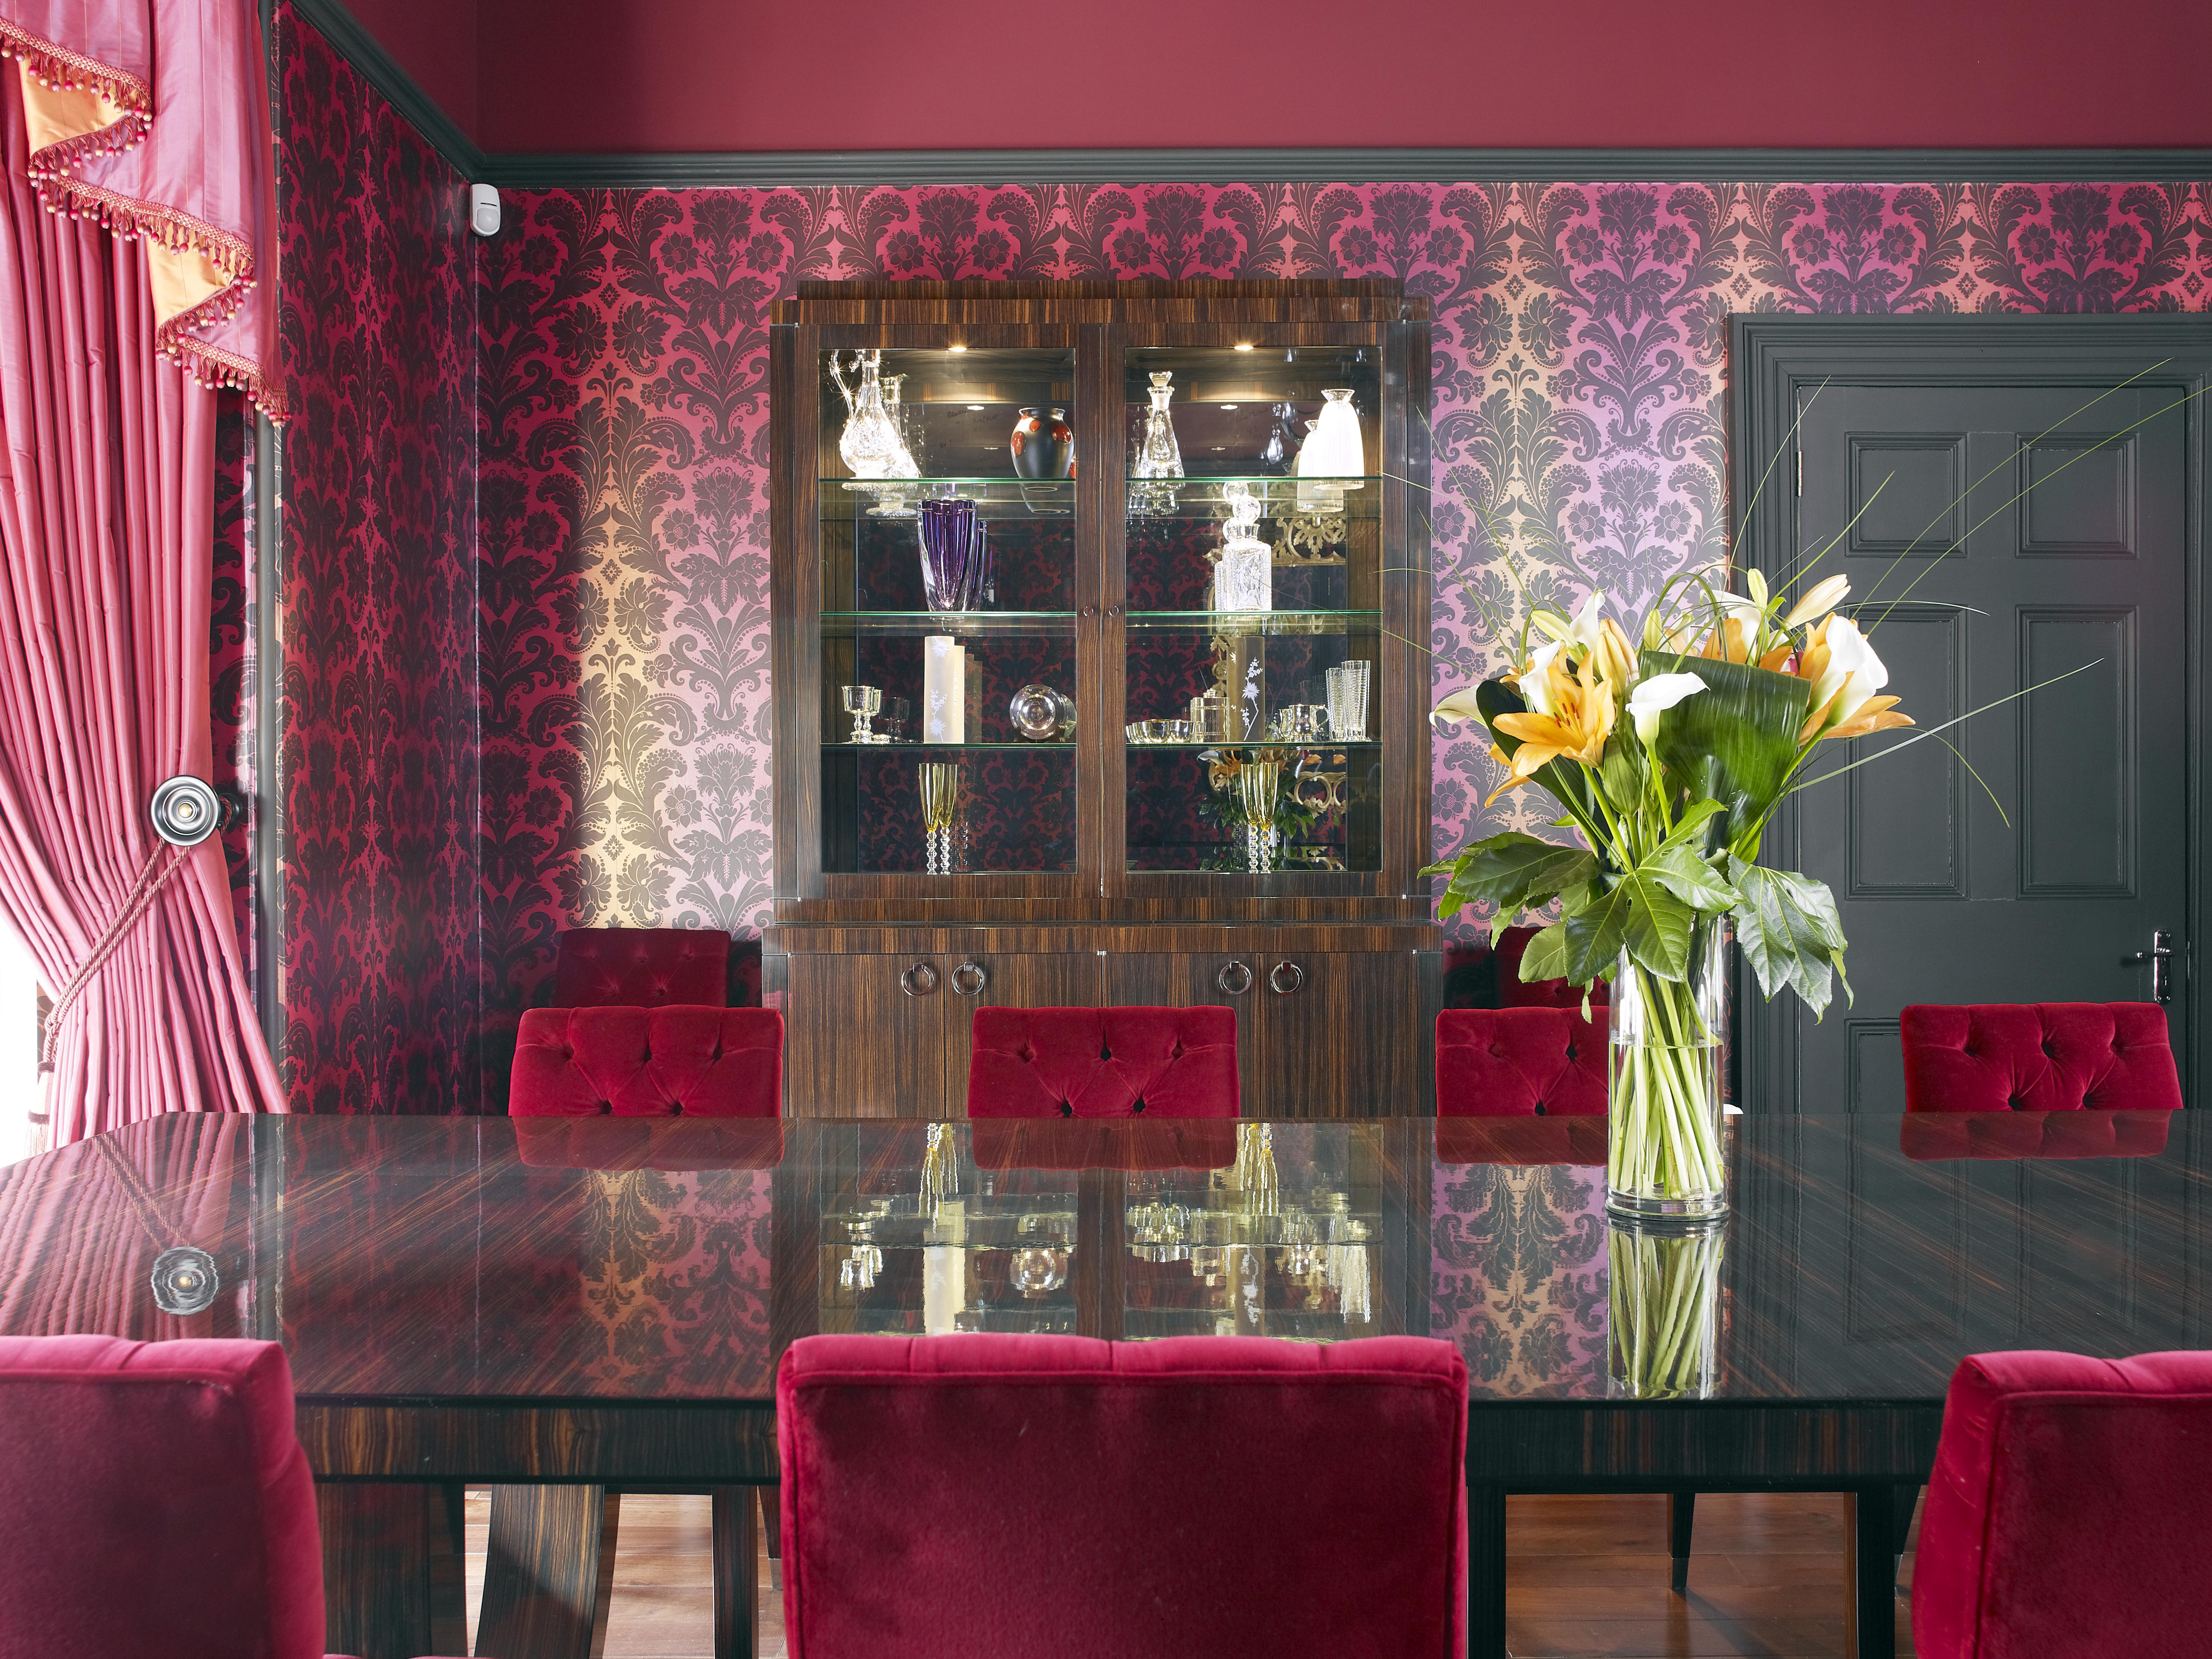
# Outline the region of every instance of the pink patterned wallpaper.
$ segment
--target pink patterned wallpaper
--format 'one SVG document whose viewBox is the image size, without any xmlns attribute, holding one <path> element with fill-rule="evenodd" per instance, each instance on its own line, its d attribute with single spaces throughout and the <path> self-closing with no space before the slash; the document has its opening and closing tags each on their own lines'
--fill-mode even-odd
<svg viewBox="0 0 2212 1659">
<path fill-rule="evenodd" d="M 483 876 L 489 1000 L 516 1006 L 550 969 L 552 932 L 572 922 L 759 927 L 769 908 L 766 332 L 768 306 L 799 278 L 1396 276 L 1435 301 L 1436 568 L 1433 685 L 1440 696 L 1491 666 L 1457 583 L 1503 586 L 1496 551 L 1475 538 L 1474 501 L 1534 568 L 1538 592 L 1566 605 L 1595 583 L 1638 603 L 1677 568 L 1717 551 L 1723 533 L 1725 319 L 1736 311 L 2204 309 L 2212 300 L 2212 185 L 1784 185 L 1684 184 L 1113 186 L 509 193 L 507 228 L 479 253 Z M 1463 735 L 1436 750 L 1433 842 L 1446 851 L 1468 836 L 1492 775 L 1483 745 Z M 1490 826 L 1520 823 L 1528 809 L 1501 801 Z M 1554 536 L 1567 556 L 1539 557 L 1534 543 Z"/>
</svg>

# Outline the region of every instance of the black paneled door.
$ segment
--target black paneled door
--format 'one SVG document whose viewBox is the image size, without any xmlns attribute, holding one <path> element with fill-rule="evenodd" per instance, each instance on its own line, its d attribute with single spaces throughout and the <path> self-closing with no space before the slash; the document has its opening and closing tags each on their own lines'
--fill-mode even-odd
<svg viewBox="0 0 2212 1659">
<path fill-rule="evenodd" d="M 1923 730 L 1994 703 L 1963 725 L 1799 795 L 1796 855 L 1838 899 L 1856 999 L 1817 1023 L 1799 1011 L 1794 1043 L 1800 1110 L 1902 1110 L 1899 1015 L 1909 1003 L 2150 1000 L 2154 972 L 2136 958 L 2162 930 L 2183 949 L 2188 906 L 2188 416 L 2171 385 L 1975 385 L 1964 368 L 1956 384 L 1828 385 L 1799 392 L 1802 480 L 1777 467 L 1768 489 L 1796 491 L 1796 558 L 1805 585 L 1840 570 L 1852 583 L 1848 607 L 1890 671 L 1889 687 Z M 1904 744 L 1906 732 L 1832 746 L 1808 776 Z M 2168 1005 L 2176 1052 L 2187 1053 L 2179 995 Z M 2060 684 L 2002 702 L 2072 670 Z"/>
</svg>

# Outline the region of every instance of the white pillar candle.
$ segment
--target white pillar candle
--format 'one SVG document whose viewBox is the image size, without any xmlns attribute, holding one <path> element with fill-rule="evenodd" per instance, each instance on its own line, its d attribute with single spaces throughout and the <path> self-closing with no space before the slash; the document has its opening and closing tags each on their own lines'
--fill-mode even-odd
<svg viewBox="0 0 2212 1659">
<path fill-rule="evenodd" d="M 967 677 L 964 650 L 953 636 L 925 636 L 922 733 L 925 743 L 960 744 L 965 741 Z"/>
</svg>

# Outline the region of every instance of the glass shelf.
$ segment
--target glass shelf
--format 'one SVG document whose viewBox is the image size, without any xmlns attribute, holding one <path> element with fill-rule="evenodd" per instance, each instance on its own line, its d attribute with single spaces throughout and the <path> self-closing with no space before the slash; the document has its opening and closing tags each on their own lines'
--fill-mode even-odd
<svg viewBox="0 0 2212 1659">
<path fill-rule="evenodd" d="M 1077 748 L 1074 741 L 1038 740 L 981 742 L 955 744 L 934 744 L 901 740 L 884 744 L 859 744 L 846 741 L 824 742 L 819 745 L 826 752 L 894 755 L 911 752 L 921 757 L 933 752 L 967 751 L 1069 751 Z"/>
<path fill-rule="evenodd" d="M 1317 752 L 1340 751 L 1373 751 L 1382 747 L 1378 739 L 1343 740 L 1322 739 L 1285 740 L 1240 738 L 1236 740 L 1177 742 L 1127 742 L 1126 746 L 1133 752 L 1200 752 L 1241 749 L 1297 750 Z"/>
<path fill-rule="evenodd" d="M 1262 520 L 1306 516 L 1317 519 L 1335 515 L 1364 518 L 1379 518 L 1383 477 L 1373 475 L 1357 479 L 1300 480 L 1291 476 L 1238 474 L 1168 480 L 1127 478 L 1130 520 L 1191 519 L 1225 520 L 1230 515 L 1227 487 L 1240 483 L 1261 506 Z M 1176 506 L 1165 511 L 1139 507 L 1144 492 L 1159 490 L 1171 484 L 1176 493 Z M 1303 486 L 1310 501 L 1329 485 L 1351 486 L 1334 492 L 1328 502 L 1301 509 L 1298 493 Z"/>
<path fill-rule="evenodd" d="M 849 639 L 860 637 L 983 636 L 1073 636 L 1076 614 L 1071 611 L 972 611 L 951 612 L 873 611 L 822 611 L 822 632 L 824 639 Z"/>
<path fill-rule="evenodd" d="M 963 497 L 976 501 L 986 520 L 1015 518 L 1073 518 L 1075 502 L 1075 479 L 1030 480 L 1006 476 L 986 477 L 935 477 L 909 479 L 857 480 L 848 477 L 824 477 L 818 480 L 819 512 L 824 518 L 846 519 L 860 514 L 880 521 L 914 523 L 913 501 L 918 498 Z M 886 495 L 894 494 L 906 497 L 902 510 L 879 514 L 875 507 Z"/>
<path fill-rule="evenodd" d="M 1235 612 L 1202 611 L 1128 611 L 1127 622 L 1131 629 L 1190 632 L 1235 636 L 1315 635 L 1334 635 L 1378 628 L 1382 612 L 1377 610 L 1282 611 Z"/>
</svg>

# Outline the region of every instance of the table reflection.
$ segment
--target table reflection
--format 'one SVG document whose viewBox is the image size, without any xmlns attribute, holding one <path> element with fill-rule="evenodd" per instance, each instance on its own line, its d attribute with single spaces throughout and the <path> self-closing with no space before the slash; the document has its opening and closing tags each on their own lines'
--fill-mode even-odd
<svg viewBox="0 0 2212 1659">
<path fill-rule="evenodd" d="M 1731 1119 L 1731 1217 L 1711 1244 L 1693 1249 L 1615 1237 L 1604 1218 L 1602 1119 L 982 1122 L 165 1117 L 0 1171 L 0 1330 L 281 1337 L 303 1395 L 316 1399 L 769 1400 L 782 1346 L 809 1331 L 1072 1333 L 1128 1340 L 1241 1333 L 1316 1342 L 1408 1331 L 1458 1345 L 1480 1399 L 1936 1399 L 1962 1353 L 2018 1346 L 2112 1354 L 2205 1346 L 2207 1145 L 2193 1115 L 2088 1113 Z M 204 1253 L 217 1286 L 204 1310 L 164 1312 L 154 1291 L 156 1261 L 179 1249 Z"/>
</svg>

